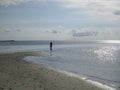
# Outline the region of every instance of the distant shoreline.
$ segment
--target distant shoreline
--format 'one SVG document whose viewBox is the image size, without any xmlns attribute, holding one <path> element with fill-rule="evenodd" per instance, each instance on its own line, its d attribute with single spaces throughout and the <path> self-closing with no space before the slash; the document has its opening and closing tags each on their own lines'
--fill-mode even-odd
<svg viewBox="0 0 120 90">
<path fill-rule="evenodd" d="M 3 40 L 1 41 L 0 42 L 15 42 L 15 40 Z"/>
</svg>

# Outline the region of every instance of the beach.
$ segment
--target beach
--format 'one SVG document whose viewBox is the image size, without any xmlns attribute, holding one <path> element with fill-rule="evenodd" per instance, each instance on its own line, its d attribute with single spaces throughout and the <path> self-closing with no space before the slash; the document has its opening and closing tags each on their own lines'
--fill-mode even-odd
<svg viewBox="0 0 120 90">
<path fill-rule="evenodd" d="M 69 76 L 63 73 L 58 72 L 52 69 L 50 69 L 46 67 L 43 65 L 38 65 L 28 62 L 27 62 L 23 60 L 23 57 L 28 56 L 40 56 L 45 57 L 46 55 L 42 53 L 32 52 L 19 52 L 21 53 L 5 54 L 0 54 L 0 90 L 103 90 L 91 84 L 79 79 L 75 77 Z"/>
</svg>

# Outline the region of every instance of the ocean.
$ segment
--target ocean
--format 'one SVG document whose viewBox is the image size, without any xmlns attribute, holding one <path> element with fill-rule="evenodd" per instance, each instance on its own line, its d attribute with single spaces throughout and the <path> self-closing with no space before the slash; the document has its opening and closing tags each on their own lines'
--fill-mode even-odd
<svg viewBox="0 0 120 90">
<path fill-rule="evenodd" d="M 95 81 L 104 84 L 102 85 L 107 85 L 111 87 L 115 88 L 118 90 L 120 90 L 120 41 L 89 41 L 84 42 L 80 41 L 53 41 L 53 49 L 51 52 L 49 49 L 49 43 L 50 41 L 11 41 L 6 42 L 0 42 L 0 53 L 6 53 L 25 52 L 34 51 L 46 53 L 47 55 L 46 57 L 30 56 L 23 58 L 27 61 L 32 62 L 38 64 L 42 64 L 48 67 L 67 72 L 73 73 L 73 74 L 78 76 L 83 77 L 87 80 Z"/>
</svg>

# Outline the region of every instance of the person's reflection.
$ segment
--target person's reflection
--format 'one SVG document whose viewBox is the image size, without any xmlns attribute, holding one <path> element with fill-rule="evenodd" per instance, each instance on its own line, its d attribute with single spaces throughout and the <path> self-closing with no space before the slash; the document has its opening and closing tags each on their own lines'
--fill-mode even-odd
<svg viewBox="0 0 120 90">
<path fill-rule="evenodd" d="M 50 56 L 54 55 L 53 54 L 52 49 L 50 52 Z"/>
</svg>

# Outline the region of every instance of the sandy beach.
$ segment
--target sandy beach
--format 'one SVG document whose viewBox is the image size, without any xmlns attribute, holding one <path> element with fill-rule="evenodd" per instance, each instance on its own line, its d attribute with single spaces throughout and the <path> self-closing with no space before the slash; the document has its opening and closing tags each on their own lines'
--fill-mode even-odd
<svg viewBox="0 0 120 90">
<path fill-rule="evenodd" d="M 45 56 L 45 54 L 34 52 L 25 52 L 23 53 L 5 54 L 1 54 L 0 57 L 0 90 L 103 90 L 101 89 L 96 87 L 77 78 L 69 76 L 51 69 L 49 69 L 45 67 L 42 65 L 38 65 L 26 62 L 27 61 L 22 60 L 23 57 L 28 56 Z"/>
</svg>

